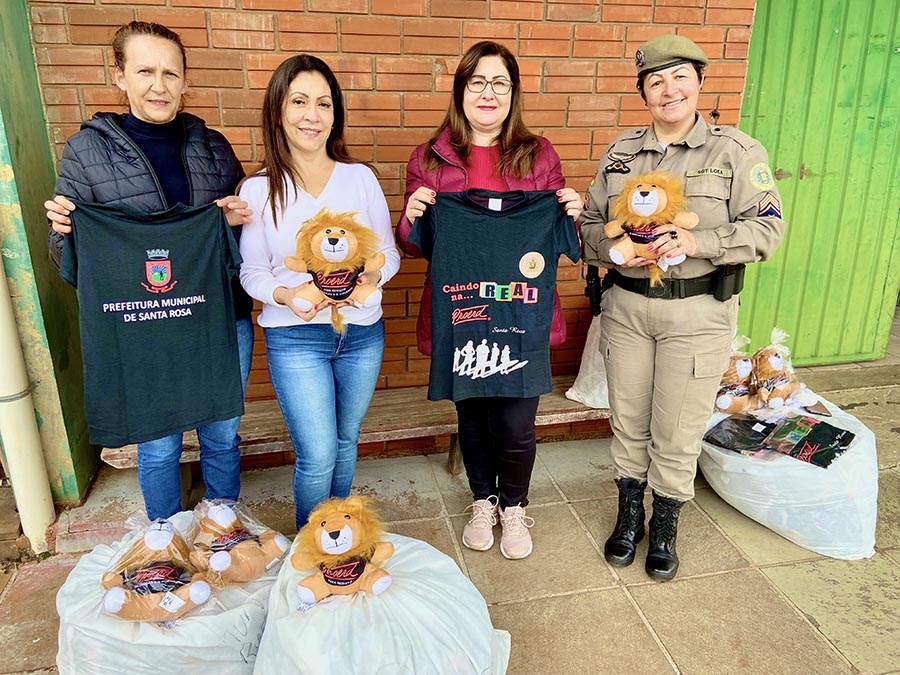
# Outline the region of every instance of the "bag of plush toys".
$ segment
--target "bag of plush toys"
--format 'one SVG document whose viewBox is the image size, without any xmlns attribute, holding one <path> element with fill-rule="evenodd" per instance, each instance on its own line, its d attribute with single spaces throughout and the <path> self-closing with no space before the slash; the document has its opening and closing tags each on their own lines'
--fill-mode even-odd
<svg viewBox="0 0 900 675">
<path fill-rule="evenodd" d="M 202 502 L 196 512 L 184 511 L 150 524 L 143 515 L 132 516 L 125 525 L 133 528 L 124 538 L 110 545 L 102 544 L 82 556 L 57 594 L 56 607 L 60 619 L 57 660 L 60 675 L 169 675 L 180 672 L 195 675 L 252 675 L 268 608 L 269 595 L 289 543 L 285 537 L 259 524 L 247 511 L 232 502 Z"/>
<path fill-rule="evenodd" d="M 716 410 L 723 413 L 734 414 L 766 408 L 777 409 L 787 406 L 807 407 L 816 404 L 818 399 L 797 378 L 790 359 L 790 350 L 784 343 L 789 335 L 779 328 L 772 328 L 770 344 L 757 350 L 752 356 L 742 350 L 751 341 L 745 336 L 735 337 L 732 343 L 732 352 L 729 366 L 722 378 L 716 401 Z"/>
<path fill-rule="evenodd" d="M 771 333 L 771 343 L 749 356 L 740 350 L 748 344 L 745 338 L 736 338 L 732 346 L 731 365 L 723 377 L 714 413 L 702 443 L 698 466 L 712 489 L 734 508 L 796 544 L 826 556 L 845 559 L 867 558 L 874 554 L 878 483 L 878 467 L 874 433 L 856 418 L 813 394 L 795 375 L 785 341 L 787 334 L 776 327 Z M 828 424 L 820 419 L 821 415 L 829 418 Z"/>
</svg>

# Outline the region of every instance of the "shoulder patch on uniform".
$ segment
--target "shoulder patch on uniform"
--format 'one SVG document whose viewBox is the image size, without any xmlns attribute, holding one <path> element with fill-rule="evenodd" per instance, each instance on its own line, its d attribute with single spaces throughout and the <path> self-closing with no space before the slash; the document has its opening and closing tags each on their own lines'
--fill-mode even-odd
<svg viewBox="0 0 900 675">
<path fill-rule="evenodd" d="M 749 178 L 752 185 L 758 189 L 768 191 L 774 186 L 774 178 L 768 165 L 764 163 L 758 163 L 751 168 Z"/>
<path fill-rule="evenodd" d="M 776 194 L 772 192 L 766 192 L 758 203 L 758 217 L 772 217 L 781 218 L 782 216 L 780 200 Z"/>
<path fill-rule="evenodd" d="M 611 160 L 625 162 L 629 162 L 635 159 L 636 155 L 635 153 L 631 153 L 623 152 L 616 151 L 616 152 L 611 151 L 607 154 Z"/>
<path fill-rule="evenodd" d="M 624 162 L 617 160 L 611 163 L 604 168 L 604 172 L 608 174 L 611 173 L 620 173 L 625 174 L 630 172 L 631 170 Z"/>
<path fill-rule="evenodd" d="M 685 175 L 689 177 L 707 175 L 713 175 L 725 178 L 731 178 L 733 175 L 733 170 L 719 167 L 705 167 L 699 169 L 688 171 Z"/>
</svg>

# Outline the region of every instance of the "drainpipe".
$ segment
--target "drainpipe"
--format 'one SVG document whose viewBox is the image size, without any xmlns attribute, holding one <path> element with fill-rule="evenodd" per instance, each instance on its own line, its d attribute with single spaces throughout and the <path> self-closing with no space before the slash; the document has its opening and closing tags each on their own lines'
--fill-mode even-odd
<svg viewBox="0 0 900 675">
<path fill-rule="evenodd" d="M 49 550 L 47 532 L 56 516 L 23 355 L 18 336 L 6 275 L 0 258 L 0 361 L 4 362 L 0 379 L 0 433 L 23 532 L 35 553 L 43 553 Z"/>
</svg>

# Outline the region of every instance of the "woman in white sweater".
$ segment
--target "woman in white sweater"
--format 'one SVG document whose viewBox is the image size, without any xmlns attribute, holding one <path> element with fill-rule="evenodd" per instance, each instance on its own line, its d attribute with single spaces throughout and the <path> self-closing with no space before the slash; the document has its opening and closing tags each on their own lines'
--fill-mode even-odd
<svg viewBox="0 0 900 675">
<path fill-rule="evenodd" d="M 262 118 L 265 158 L 260 169 L 243 183 L 239 194 L 253 212 L 252 222 L 244 227 L 241 242 L 241 283 L 250 295 L 264 303 L 258 322 L 264 329 L 270 377 L 292 441 L 296 459 L 292 476 L 297 528 L 304 526 L 311 510 L 323 499 L 348 496 L 354 475 L 359 431 L 379 374 L 385 344 L 379 293 L 375 293 L 362 305 L 326 299 L 315 305 L 294 298 L 313 278 L 299 271 L 290 259 L 296 255 L 297 235 L 303 224 L 325 208 L 335 212 L 355 212 L 355 219 L 378 235 L 385 264 L 378 271 L 362 271 L 355 283 L 382 286 L 398 271 L 400 260 L 394 245 L 389 210 L 382 191 L 370 167 L 350 157 L 344 138 L 345 113 L 342 93 L 333 72 L 323 61 L 308 54 L 288 58 L 273 74 L 266 91 Z M 345 329 L 343 333 L 332 327 L 332 306 L 338 307 Z"/>
</svg>

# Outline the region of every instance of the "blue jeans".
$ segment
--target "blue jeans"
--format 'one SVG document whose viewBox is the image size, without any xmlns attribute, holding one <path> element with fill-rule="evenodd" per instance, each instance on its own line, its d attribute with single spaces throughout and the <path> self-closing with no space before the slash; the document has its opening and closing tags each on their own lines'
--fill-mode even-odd
<svg viewBox="0 0 900 675">
<path fill-rule="evenodd" d="M 182 434 L 178 433 L 155 440 L 138 444 L 138 479 L 149 519 L 166 518 L 182 510 L 179 460 L 182 453 Z M 237 433 L 241 417 L 237 416 L 230 419 L 214 422 L 198 428 L 197 433 L 200 446 L 200 460 L 207 498 L 237 500 L 240 490 L 240 454 L 238 446 L 241 438 Z M 244 394 L 251 363 L 254 336 L 252 318 L 246 317 L 235 321 L 237 336 L 239 363 Z"/>
<path fill-rule="evenodd" d="M 296 457 L 292 482 L 297 529 L 306 523 L 309 514 L 318 503 L 330 497 L 345 497 L 349 495 L 355 469 L 359 431 L 374 390 L 380 370 L 384 347 L 384 333 L 382 321 L 368 326 L 347 324 L 345 334 L 336 333 L 330 324 L 309 324 L 264 329 L 271 381 L 288 429 Z"/>
</svg>

